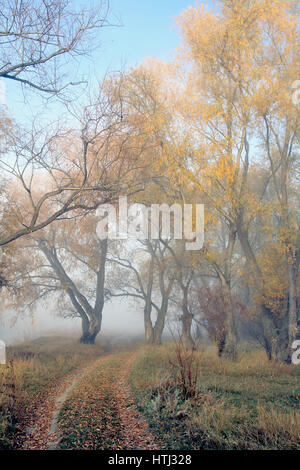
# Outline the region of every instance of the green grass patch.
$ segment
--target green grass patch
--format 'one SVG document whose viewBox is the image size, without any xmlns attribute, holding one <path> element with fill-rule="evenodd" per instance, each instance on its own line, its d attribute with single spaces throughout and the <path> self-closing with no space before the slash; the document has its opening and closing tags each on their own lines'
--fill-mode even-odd
<svg viewBox="0 0 300 470">
<path fill-rule="evenodd" d="M 195 398 L 184 399 L 174 376 L 174 369 L 169 361 L 176 362 L 174 348 L 170 345 L 157 348 L 145 348 L 141 353 L 131 373 L 131 382 L 139 409 L 147 418 L 153 430 L 165 444 L 168 449 L 283 449 L 300 449 L 300 415 L 299 411 L 300 395 L 300 367 L 276 364 L 268 362 L 260 350 L 241 354 L 238 361 L 233 363 L 217 358 L 213 349 L 196 353 L 196 358 L 199 362 L 199 377 L 197 381 Z"/>
</svg>

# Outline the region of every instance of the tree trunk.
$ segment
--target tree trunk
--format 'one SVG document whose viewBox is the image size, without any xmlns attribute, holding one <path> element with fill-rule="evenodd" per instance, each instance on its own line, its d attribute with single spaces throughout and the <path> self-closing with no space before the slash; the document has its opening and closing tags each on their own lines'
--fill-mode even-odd
<svg viewBox="0 0 300 470">
<path fill-rule="evenodd" d="M 226 338 L 226 334 L 225 332 L 218 338 L 217 343 L 218 353 L 218 357 L 222 357 L 224 351 Z"/>
<path fill-rule="evenodd" d="M 79 303 L 77 300 L 76 296 L 71 287 L 68 287 L 67 292 L 73 305 L 77 311 L 81 318 L 82 334 L 80 340 L 81 343 L 85 344 L 89 342 L 89 334 L 90 320 L 88 316 L 83 308 Z"/>
<path fill-rule="evenodd" d="M 152 256 L 149 267 L 149 276 L 147 284 L 147 288 L 146 292 L 144 312 L 144 322 L 145 336 L 145 340 L 147 344 L 152 344 L 154 337 L 153 327 L 151 318 L 152 306 L 152 293 L 153 285 L 154 263 L 154 259 Z"/>
<path fill-rule="evenodd" d="M 83 333 L 81 337 L 80 338 L 80 343 L 85 344 L 91 344 L 90 335 L 88 331 L 84 333 Z"/>
<path fill-rule="evenodd" d="M 189 312 L 188 305 L 188 290 L 186 287 L 183 292 L 182 313 L 181 319 L 182 325 L 182 340 L 184 345 L 189 349 L 193 349 L 195 345 L 194 341 L 192 337 L 191 330 L 193 318 L 193 315 Z"/>
<path fill-rule="evenodd" d="M 154 328 L 154 344 L 158 345 L 162 344 L 162 336 L 165 325 L 165 321 L 168 309 L 169 298 L 171 290 L 173 285 L 173 281 L 170 281 L 169 285 L 167 289 L 164 288 L 164 284 L 161 283 L 161 290 L 162 298 L 161 307 L 158 312 L 157 317 Z"/>
<path fill-rule="evenodd" d="M 263 329 L 265 348 L 269 360 L 278 360 L 278 345 L 279 341 L 278 332 L 272 316 L 272 312 L 269 311 L 265 305 L 261 304 L 258 307 Z M 248 237 L 248 233 L 245 229 L 239 228 L 238 233 L 239 240 L 248 263 L 251 270 L 254 282 L 254 287 L 257 293 L 263 294 L 263 288 L 264 284 L 262 274 L 251 246 Z"/>
<path fill-rule="evenodd" d="M 95 342 L 95 340 L 98 334 L 101 330 L 101 325 L 102 315 L 99 317 L 95 317 L 91 319 L 88 333 L 86 336 L 85 344 L 94 344 Z"/>
<path fill-rule="evenodd" d="M 232 302 L 230 287 L 227 284 L 222 286 L 224 301 L 226 305 L 226 309 L 225 330 L 226 332 L 225 337 L 225 341 L 223 353 L 223 357 L 230 360 L 236 360 L 237 354 L 237 336 L 236 327 Z"/>
<path fill-rule="evenodd" d="M 148 344 L 152 344 L 154 339 L 153 332 L 153 328 L 150 315 L 146 308 L 144 310 L 144 322 L 145 338 L 145 342 Z"/>
<path fill-rule="evenodd" d="M 154 328 L 154 336 L 153 340 L 154 344 L 159 345 L 163 344 L 162 343 L 162 336 L 165 324 L 165 319 L 167 311 L 165 310 L 160 309 L 158 313 Z"/>
<path fill-rule="evenodd" d="M 261 305 L 261 315 L 263 330 L 265 346 L 266 352 L 269 360 L 280 361 L 280 341 L 279 332 L 274 322 L 272 312 L 269 311 L 267 307 Z"/>
<path fill-rule="evenodd" d="M 298 329 L 297 320 L 297 275 L 296 262 L 291 254 L 287 253 L 287 259 L 288 281 L 289 286 L 288 299 L 288 338 L 286 354 L 286 362 L 291 364 L 291 357 L 293 352 L 292 347 L 293 342 L 297 339 L 297 333 Z"/>
<path fill-rule="evenodd" d="M 80 339 L 80 342 L 84 344 L 87 342 L 86 339 L 88 336 L 89 332 L 89 328 L 90 324 L 89 319 L 87 315 L 83 315 L 85 316 L 81 316 L 82 323 L 81 321 L 82 329 L 82 335 Z"/>
<path fill-rule="evenodd" d="M 102 322 L 102 314 L 104 306 L 104 296 L 105 274 L 105 270 L 107 254 L 107 247 L 108 243 L 107 239 L 103 239 L 105 240 L 101 240 L 100 245 L 101 256 L 100 263 L 97 273 L 96 296 L 95 305 L 90 315 L 89 338 L 89 344 L 94 344 L 96 337 L 101 330 Z"/>
<path fill-rule="evenodd" d="M 181 319 L 182 323 L 182 340 L 184 345 L 189 349 L 193 349 L 194 345 L 195 347 L 194 341 L 191 334 L 191 328 L 193 316 L 189 313 L 187 313 L 182 315 Z"/>
</svg>

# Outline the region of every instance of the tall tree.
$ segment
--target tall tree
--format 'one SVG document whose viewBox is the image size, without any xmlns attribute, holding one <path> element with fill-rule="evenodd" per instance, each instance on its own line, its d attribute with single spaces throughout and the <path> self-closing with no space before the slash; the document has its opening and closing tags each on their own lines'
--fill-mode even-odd
<svg viewBox="0 0 300 470">
<path fill-rule="evenodd" d="M 287 217 L 287 195 L 283 196 L 287 188 L 287 182 L 291 180 L 292 160 L 295 156 L 299 128 L 298 120 L 299 110 L 293 107 L 290 90 L 292 83 L 296 78 L 296 64 L 299 60 L 299 38 L 298 17 L 293 8 L 292 2 L 283 2 L 264 0 L 249 2 L 245 0 L 223 0 L 217 13 L 206 13 L 201 7 L 189 9 L 183 13 L 180 19 L 187 52 L 185 57 L 192 62 L 193 67 L 185 96 L 186 114 L 194 133 L 201 143 L 195 159 L 201 172 L 199 183 L 206 193 L 217 211 L 227 222 L 231 233 L 236 233 L 253 276 L 255 291 L 261 293 L 261 301 L 258 305 L 265 331 L 271 358 L 280 359 L 282 351 L 273 315 L 263 300 L 265 287 L 262 271 L 254 251 L 250 236 L 251 224 L 268 209 L 263 206 L 265 192 L 273 178 L 273 184 L 280 177 L 281 219 L 284 233 L 290 232 L 290 226 L 293 216 Z M 263 134 L 265 143 L 262 158 L 269 163 L 270 177 L 259 195 L 249 189 L 249 174 L 256 144 Z M 295 332 L 295 281 L 295 244 L 291 244 L 286 241 L 290 283 L 289 330 Z M 212 192 L 206 191 L 209 187 L 213 188 Z M 280 237 L 278 228 L 276 236 Z"/>
</svg>

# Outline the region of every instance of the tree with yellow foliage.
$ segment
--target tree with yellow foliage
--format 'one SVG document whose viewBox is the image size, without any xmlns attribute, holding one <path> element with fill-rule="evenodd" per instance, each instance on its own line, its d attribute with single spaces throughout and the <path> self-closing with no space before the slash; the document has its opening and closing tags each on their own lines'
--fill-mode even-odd
<svg viewBox="0 0 300 470">
<path fill-rule="evenodd" d="M 207 12 L 201 7 L 191 7 L 183 12 L 179 20 L 184 39 L 184 59 L 193 65 L 182 104 L 185 115 L 199 143 L 193 171 L 198 170 L 199 183 L 214 206 L 217 213 L 226 219 L 230 230 L 237 235 L 253 275 L 255 292 L 264 292 L 264 278 L 261 267 L 252 247 L 249 232 L 251 224 L 257 215 L 264 213 L 264 193 L 271 184 L 275 192 L 274 207 L 279 207 L 281 224 L 277 228 L 277 236 L 286 247 L 286 259 L 289 283 L 289 305 L 288 314 L 289 344 L 296 336 L 296 307 L 295 280 L 297 276 L 297 239 L 299 231 L 293 212 L 293 193 L 289 189 L 293 183 L 293 164 L 297 150 L 299 134 L 299 111 L 293 104 L 290 91 L 296 77 L 299 60 L 299 32 L 298 17 L 295 13 L 293 2 L 262 0 L 225 0 L 220 2 L 216 12 Z M 276 329 L 269 307 L 263 303 L 259 306 L 272 358 L 279 358 L 288 352 L 280 350 Z M 248 185 L 249 171 L 258 154 L 269 167 L 269 176 L 261 194 L 253 193 Z M 262 146 L 257 152 L 257 145 L 260 141 Z"/>
</svg>

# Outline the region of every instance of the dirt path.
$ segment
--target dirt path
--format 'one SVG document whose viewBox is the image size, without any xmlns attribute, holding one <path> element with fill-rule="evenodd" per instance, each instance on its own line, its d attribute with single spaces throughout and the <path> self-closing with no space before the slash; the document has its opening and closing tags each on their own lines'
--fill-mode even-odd
<svg viewBox="0 0 300 470">
<path fill-rule="evenodd" d="M 83 369 L 76 371 L 69 375 L 62 381 L 58 387 L 53 387 L 48 396 L 40 406 L 37 411 L 28 424 L 26 438 L 24 439 L 22 448 L 28 450 L 54 450 L 58 448 L 61 438 L 58 427 L 59 416 L 63 406 L 73 390 L 82 382 L 83 377 L 93 373 L 94 369 L 100 364 L 104 365 L 107 360 L 109 368 L 109 360 L 113 356 L 110 354 L 102 357 Z M 110 384 L 111 399 L 116 404 L 118 419 L 118 429 L 121 439 L 121 448 L 131 450 L 143 450 L 141 449 L 153 450 L 161 448 L 149 429 L 148 425 L 135 406 L 129 383 L 129 374 L 138 353 L 130 353 L 126 352 L 121 354 L 120 369 L 117 370 Z"/>
<path fill-rule="evenodd" d="M 136 357 L 136 353 L 128 357 L 128 359 L 124 363 L 116 384 L 115 390 L 118 413 L 120 421 L 120 428 L 124 449 L 133 450 L 158 450 L 162 448 L 157 440 L 151 432 L 147 423 L 142 416 L 137 410 L 135 406 L 134 401 L 129 384 L 129 374 Z"/>
<path fill-rule="evenodd" d="M 50 390 L 49 394 L 39 407 L 36 413 L 31 418 L 26 429 L 26 436 L 23 442 L 22 448 L 25 450 L 52 450 L 56 449 L 60 439 L 58 432 L 58 417 L 64 403 L 72 391 L 84 376 L 89 373 L 101 362 L 106 358 L 102 357 L 89 365 L 82 369 L 76 371 L 70 374 L 60 383 L 58 387 L 54 387 Z"/>
<path fill-rule="evenodd" d="M 52 416 L 51 420 L 50 427 L 47 437 L 47 450 L 53 450 L 57 449 L 60 441 L 60 436 L 58 430 L 58 425 L 59 415 L 62 408 L 69 395 L 76 386 L 80 381 L 83 376 L 88 372 L 84 371 L 86 372 L 81 372 L 76 375 L 73 379 L 68 387 L 64 390 L 65 391 L 56 397 L 55 403 L 55 407 L 53 413 L 52 411 Z"/>
</svg>

